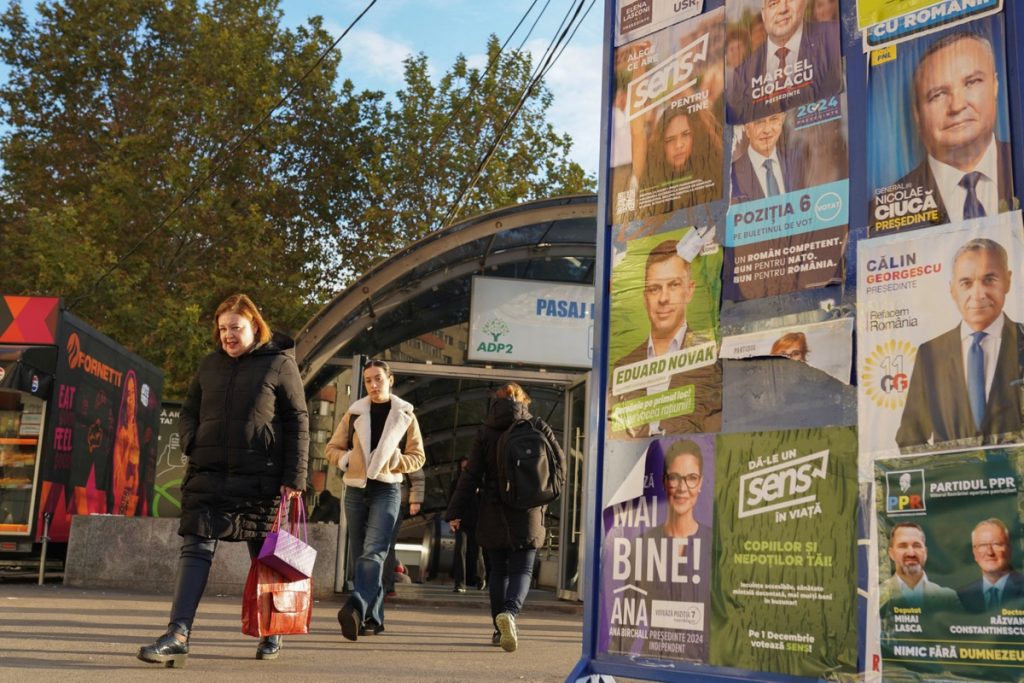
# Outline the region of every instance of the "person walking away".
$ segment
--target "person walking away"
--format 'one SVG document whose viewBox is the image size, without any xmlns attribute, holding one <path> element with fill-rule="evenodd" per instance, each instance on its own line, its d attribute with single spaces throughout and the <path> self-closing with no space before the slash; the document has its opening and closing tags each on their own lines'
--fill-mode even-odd
<svg viewBox="0 0 1024 683">
<path fill-rule="evenodd" d="M 301 379 L 294 357 L 292 340 L 282 334 L 273 334 L 252 300 L 244 294 L 235 294 L 221 303 L 215 311 L 213 334 L 217 350 L 203 358 L 187 392 L 180 417 L 180 442 L 188 463 L 182 485 L 182 510 L 178 533 L 183 537 L 168 631 L 153 643 L 139 649 L 137 657 L 143 661 L 184 667 L 195 615 L 206 585 L 218 541 L 245 541 L 251 558 L 257 555 L 275 520 L 280 500 L 300 496 L 305 487 L 309 438 L 307 409 Z M 276 659 L 282 646 L 280 636 L 262 637 L 257 648 L 256 659 Z"/>
<path fill-rule="evenodd" d="M 455 543 L 452 576 L 454 583 L 453 592 L 465 593 L 467 585 L 474 586 L 482 586 L 485 582 L 478 577 L 478 558 L 480 554 L 480 548 L 476 539 L 476 526 L 479 505 L 469 504 L 464 509 L 464 515 L 460 522 L 459 528 L 455 532 Z M 454 475 L 452 485 L 453 495 L 462 473 L 468 465 L 469 459 L 464 457 L 459 462 L 459 466 Z"/>
<path fill-rule="evenodd" d="M 354 559 L 353 591 L 337 616 L 344 638 L 355 642 L 359 635 L 376 635 L 384 630 L 384 622 L 382 570 L 389 548 L 400 506 L 402 474 L 420 470 L 425 461 L 421 432 L 411 404 L 391 394 L 394 378 L 389 365 L 384 360 L 370 360 L 364 368 L 363 380 L 367 395 L 350 406 L 325 449 L 329 461 L 344 472 L 343 480 L 346 486 L 344 505 L 349 533 L 349 556 Z"/>
<path fill-rule="evenodd" d="M 499 645 L 509 653 L 518 648 L 518 618 L 529 590 L 537 549 L 542 547 L 545 537 L 544 518 L 545 506 L 522 509 L 505 504 L 500 497 L 498 485 L 499 458 L 498 443 L 501 436 L 517 420 L 535 419 L 538 427 L 543 431 L 558 462 L 559 472 L 565 473 L 564 454 L 549 425 L 529 413 L 530 398 L 520 385 L 508 382 L 498 388 L 471 450 L 467 467 L 460 477 L 453 496 L 445 513 L 445 518 L 454 532 L 460 528 L 462 520 L 477 503 L 476 490 L 481 489 L 477 527 L 477 540 L 489 558 L 489 598 L 493 625 L 492 644 Z"/>
</svg>

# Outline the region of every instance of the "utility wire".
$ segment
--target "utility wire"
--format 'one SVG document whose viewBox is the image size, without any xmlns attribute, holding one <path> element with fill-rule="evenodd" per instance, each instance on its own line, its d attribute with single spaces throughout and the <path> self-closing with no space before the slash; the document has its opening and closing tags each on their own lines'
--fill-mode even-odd
<svg viewBox="0 0 1024 683">
<path fill-rule="evenodd" d="M 368 4 L 331 45 L 326 48 L 317 59 L 279 100 L 257 123 L 249 128 L 226 152 L 222 150 L 216 154 L 212 168 L 206 172 L 160 221 L 100 275 L 85 292 L 78 296 L 67 306 L 67 310 L 72 310 L 82 301 L 95 292 L 97 286 L 113 272 L 121 267 L 122 263 L 136 252 L 174 216 L 219 172 L 242 146 L 252 138 L 255 134 L 296 91 L 303 83 L 323 62 L 327 57 L 376 3 L 378 0 L 370 0 Z"/>
<path fill-rule="evenodd" d="M 585 0 L 581 0 L 573 13 L 571 6 L 559 27 L 561 32 L 549 45 L 531 79 L 524 88 L 517 103 L 504 121 L 470 178 L 469 182 L 450 206 L 442 223 L 442 228 L 451 225 L 458 211 L 480 179 L 487 165 L 493 157 L 505 134 L 535 88 L 558 59 L 595 2 L 592 0 L 586 11 L 579 17 Z M 572 18 L 566 26 L 566 20 L 571 14 Z"/>
</svg>

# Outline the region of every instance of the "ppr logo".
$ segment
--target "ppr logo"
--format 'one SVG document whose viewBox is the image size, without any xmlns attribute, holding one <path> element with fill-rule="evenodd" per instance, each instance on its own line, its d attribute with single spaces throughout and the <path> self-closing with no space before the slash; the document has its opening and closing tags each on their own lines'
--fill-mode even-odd
<svg viewBox="0 0 1024 683">
<path fill-rule="evenodd" d="M 926 510 L 926 503 L 925 494 L 926 486 L 924 469 L 890 472 L 886 473 L 886 512 L 890 515 L 923 514 Z"/>
</svg>

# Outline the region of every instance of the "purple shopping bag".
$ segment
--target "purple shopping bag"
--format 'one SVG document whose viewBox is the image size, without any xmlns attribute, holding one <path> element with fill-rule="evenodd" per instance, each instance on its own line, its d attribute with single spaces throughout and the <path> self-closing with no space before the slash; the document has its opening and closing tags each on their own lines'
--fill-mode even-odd
<svg viewBox="0 0 1024 683">
<path fill-rule="evenodd" d="M 273 529 L 267 536 L 257 558 L 260 563 L 275 570 L 288 580 L 293 581 L 311 577 L 317 553 L 316 549 L 309 545 L 304 505 L 301 498 L 296 498 L 299 515 L 290 515 L 290 532 L 281 527 L 282 515 L 285 509 L 286 501 L 282 499 Z M 305 538 L 299 538 L 296 534 L 300 529 Z"/>
</svg>

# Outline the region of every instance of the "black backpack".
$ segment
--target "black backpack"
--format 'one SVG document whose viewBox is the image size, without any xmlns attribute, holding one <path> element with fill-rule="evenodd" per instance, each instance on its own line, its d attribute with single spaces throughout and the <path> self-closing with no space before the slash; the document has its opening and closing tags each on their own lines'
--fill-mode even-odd
<svg viewBox="0 0 1024 683">
<path fill-rule="evenodd" d="M 499 438 L 497 445 L 498 467 L 498 486 L 500 499 L 509 506 L 522 509 L 528 509 L 548 504 L 557 499 L 561 493 L 562 483 L 561 464 L 554 446 L 534 419 L 517 419 Z"/>
</svg>

